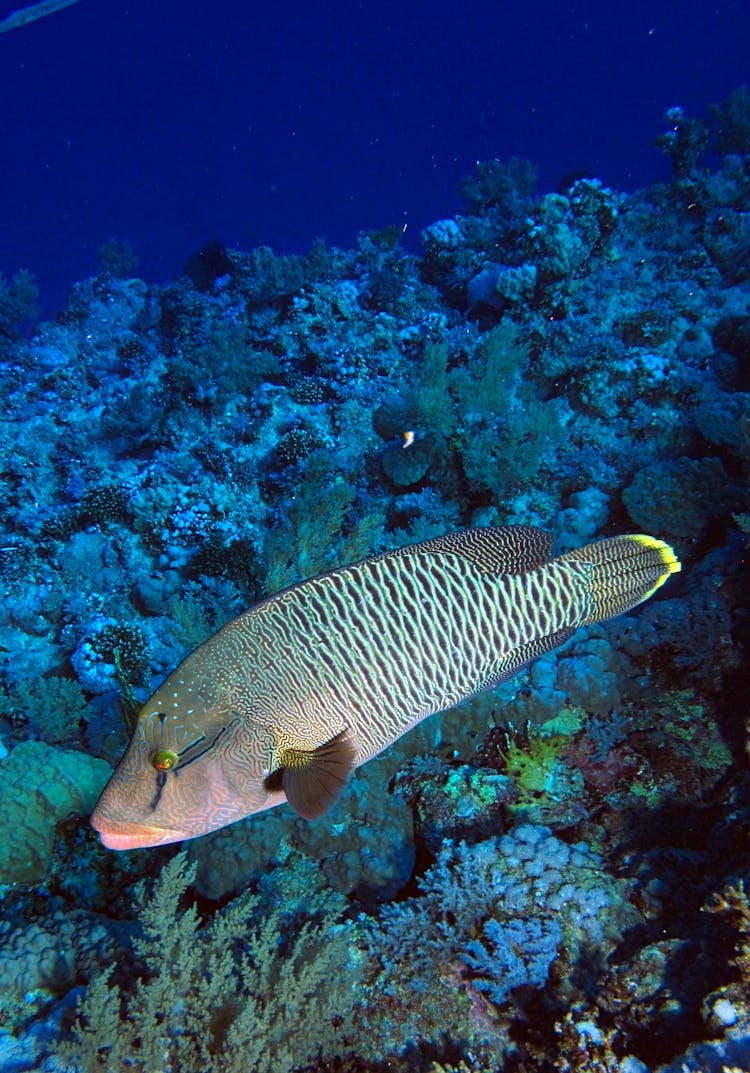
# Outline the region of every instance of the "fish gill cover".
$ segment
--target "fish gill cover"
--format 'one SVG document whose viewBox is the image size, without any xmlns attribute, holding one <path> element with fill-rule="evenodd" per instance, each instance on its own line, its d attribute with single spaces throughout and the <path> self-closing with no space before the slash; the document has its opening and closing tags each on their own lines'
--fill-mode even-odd
<svg viewBox="0 0 750 1073">
<path fill-rule="evenodd" d="M 99 274 L 77 284 L 55 320 L 36 321 L 36 280 L 25 270 L 9 274 L 0 287 L 2 526 L 0 797 L 3 806 L 0 1070 L 426 1070 L 605 1070 L 614 1073 L 750 1067 L 750 904 L 746 560 L 750 527 L 750 98 L 739 89 L 703 119 L 672 108 L 659 141 L 674 171 L 671 180 L 628 195 L 586 176 L 539 195 L 532 165 L 518 159 L 482 162 L 465 182 L 466 210 L 426 226 L 418 255 L 402 248 L 400 227 L 362 233 L 351 250 L 318 243 L 304 256 L 206 245 L 177 280 L 158 286 L 136 276 L 131 250 L 115 242 L 101 250 Z M 552 532 L 559 553 L 613 533 L 650 531 L 675 547 L 684 571 L 635 613 L 584 628 L 495 691 L 423 723 L 357 774 L 327 816 L 310 824 L 283 806 L 188 844 L 115 856 L 101 849 L 85 817 L 126 744 L 137 707 L 186 653 L 249 604 L 297 580 L 464 525 L 538 525 Z"/>
</svg>

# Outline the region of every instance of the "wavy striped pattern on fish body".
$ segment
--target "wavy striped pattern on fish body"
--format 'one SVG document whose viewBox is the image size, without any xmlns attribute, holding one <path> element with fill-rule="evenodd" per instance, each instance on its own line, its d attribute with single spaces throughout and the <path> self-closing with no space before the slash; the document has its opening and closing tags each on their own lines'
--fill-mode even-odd
<svg viewBox="0 0 750 1073">
<path fill-rule="evenodd" d="M 535 656 L 561 642 L 560 631 L 573 628 L 588 608 L 582 583 L 583 568 L 575 564 L 548 564 L 543 570 L 519 575 L 490 576 L 454 553 L 428 553 L 386 557 L 322 576 L 295 588 L 237 620 L 235 645 L 248 638 L 242 662 L 247 665 L 259 649 L 269 655 L 272 674 L 254 680 L 255 705 L 263 705 L 274 725 L 277 749 L 323 743 L 349 725 L 357 741 L 357 763 L 362 763 L 390 744 L 426 715 L 450 707 L 470 694 L 497 684 Z"/>
<path fill-rule="evenodd" d="M 549 535 L 529 527 L 463 530 L 322 575 L 283 591 L 232 621 L 185 659 L 144 706 L 129 748 L 91 817 L 105 844 L 117 848 L 158 844 L 200 834 L 286 800 L 306 819 L 322 814 L 341 793 L 353 768 L 377 754 L 426 716 L 501 682 L 535 657 L 561 644 L 578 626 L 616 615 L 647 599 L 680 566 L 671 548 L 657 539 L 639 535 L 610 538 L 552 559 Z"/>
</svg>

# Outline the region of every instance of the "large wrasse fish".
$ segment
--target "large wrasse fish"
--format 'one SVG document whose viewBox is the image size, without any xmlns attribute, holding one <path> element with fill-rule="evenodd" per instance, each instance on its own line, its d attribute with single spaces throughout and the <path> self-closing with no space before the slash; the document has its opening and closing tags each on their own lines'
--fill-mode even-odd
<svg viewBox="0 0 750 1073">
<path fill-rule="evenodd" d="M 195 837 L 286 801 L 307 820 L 322 815 L 342 793 L 353 769 L 371 759 L 424 718 L 502 682 L 537 657 L 563 644 L 577 628 L 619 615 L 650 597 L 681 566 L 669 545 L 647 535 L 614 536 L 553 558 L 551 537 L 540 529 L 521 526 L 462 530 L 389 552 L 299 583 L 263 601 L 224 626 L 184 660 L 141 709 L 129 747 L 96 805 L 91 821 L 105 846 L 116 850 L 153 846 Z"/>
</svg>

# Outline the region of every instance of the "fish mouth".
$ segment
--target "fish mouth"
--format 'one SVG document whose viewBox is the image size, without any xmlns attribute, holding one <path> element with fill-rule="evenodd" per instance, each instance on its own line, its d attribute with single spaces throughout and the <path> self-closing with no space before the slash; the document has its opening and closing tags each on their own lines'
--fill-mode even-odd
<svg viewBox="0 0 750 1073">
<path fill-rule="evenodd" d="M 108 849 L 119 851 L 159 846 L 185 840 L 186 836 L 184 832 L 137 823 L 117 822 L 108 821 L 95 813 L 91 816 L 91 825 L 97 831 L 101 843 Z"/>
</svg>

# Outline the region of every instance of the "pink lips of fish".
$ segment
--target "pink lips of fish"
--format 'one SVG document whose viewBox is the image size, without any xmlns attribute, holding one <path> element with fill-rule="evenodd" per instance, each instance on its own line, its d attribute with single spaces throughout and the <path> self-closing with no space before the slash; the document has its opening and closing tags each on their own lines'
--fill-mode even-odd
<svg viewBox="0 0 750 1073">
<path fill-rule="evenodd" d="M 124 756 L 118 769 L 122 780 L 111 780 L 102 793 L 91 817 L 91 825 L 98 833 L 101 841 L 108 849 L 119 850 L 152 847 L 173 843 L 207 831 L 205 814 L 198 813 L 185 801 L 179 811 L 179 824 L 174 823 L 175 815 L 171 816 L 172 823 L 159 824 L 159 812 L 172 792 L 166 778 L 166 771 L 162 774 L 149 763 L 144 765 L 144 743 L 136 737 Z M 227 805 L 231 798 L 231 790 L 227 785 L 218 766 L 210 774 L 211 792 L 206 804 L 209 811 L 229 812 Z M 144 797 L 154 803 L 149 815 L 144 815 L 144 808 L 138 804 Z"/>
<path fill-rule="evenodd" d="M 126 850 L 159 846 L 183 840 L 186 835 L 182 832 L 154 828 L 122 825 L 123 831 L 115 830 L 115 825 L 108 827 L 107 821 L 100 817 L 92 817 L 92 825 L 99 835 L 101 842 L 106 848 L 114 850 Z"/>
<path fill-rule="evenodd" d="M 321 817 L 342 794 L 355 767 L 371 759 L 425 717 L 512 675 L 530 660 L 560 645 L 577 627 L 617 616 L 647 600 L 680 566 L 673 549 L 662 540 L 642 534 L 615 536 L 553 557 L 550 535 L 527 526 L 457 531 L 311 579 L 268 599 L 223 627 L 187 657 L 143 706 L 130 746 L 95 807 L 91 822 L 106 847 L 119 850 L 162 845 L 203 835 L 285 801 L 305 820 Z M 460 609 L 453 618 L 447 655 L 446 599 Z M 388 687 L 373 696 L 381 671 Z M 361 636 L 358 648 L 352 647 L 352 629 Z"/>
<path fill-rule="evenodd" d="M 235 806 L 230 809 L 212 810 L 201 816 L 187 817 L 179 829 L 163 827 L 136 821 L 130 822 L 112 818 L 107 800 L 100 800 L 91 817 L 91 825 L 96 830 L 103 845 L 111 850 L 126 850 L 161 846 L 202 835 L 218 826 L 233 822 L 245 814 Z M 274 798 L 273 804 L 277 804 L 278 798 Z"/>
<path fill-rule="evenodd" d="M 102 843 L 106 848 L 114 850 L 126 850 L 160 846 L 180 841 L 192 836 L 190 828 L 177 830 L 141 822 L 117 819 L 113 817 L 116 806 L 114 801 L 109 801 L 106 792 L 99 801 L 91 817 L 91 825 L 97 832 Z"/>
<path fill-rule="evenodd" d="M 194 822 L 187 822 L 180 830 L 167 828 L 135 822 L 131 823 L 110 819 L 100 800 L 91 818 L 91 825 L 97 832 L 101 842 L 106 848 L 119 851 L 132 849 L 156 847 L 196 837 L 242 818 L 246 814 L 243 807 L 239 810 L 235 802 L 232 810 L 226 810 L 219 819 L 215 811 L 201 817 Z M 267 800 L 256 806 L 255 811 L 259 812 L 286 801 L 285 793 L 279 792 L 269 793 Z"/>
<path fill-rule="evenodd" d="M 261 811 L 287 800 L 283 791 L 239 792 L 220 759 L 207 759 L 202 768 L 188 768 L 181 776 L 181 787 L 186 792 L 181 798 L 178 813 L 173 809 L 175 786 L 165 780 L 160 789 L 156 779 L 157 773 L 151 765 L 143 765 L 143 744 L 136 738 L 118 767 L 122 780 L 113 779 L 104 789 L 91 816 L 91 824 L 105 847 L 114 850 L 126 850 L 161 846 L 197 837 L 236 821 L 251 812 Z M 159 825 L 160 806 L 156 805 L 152 813 L 153 822 L 146 822 L 141 801 L 144 770 L 154 781 L 155 798 L 164 808 L 164 816 L 172 820 L 171 824 Z"/>
</svg>

